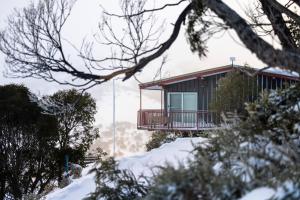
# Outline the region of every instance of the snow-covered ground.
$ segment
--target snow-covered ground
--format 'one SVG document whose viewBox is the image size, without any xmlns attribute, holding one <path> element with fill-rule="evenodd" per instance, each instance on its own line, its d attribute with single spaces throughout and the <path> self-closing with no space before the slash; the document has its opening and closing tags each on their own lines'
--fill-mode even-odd
<svg viewBox="0 0 300 200">
<path fill-rule="evenodd" d="M 120 169 L 128 169 L 132 171 L 136 176 L 143 175 L 147 176 L 151 175 L 151 168 L 157 166 L 161 166 L 167 163 L 170 163 L 175 165 L 179 162 L 186 162 L 190 158 L 192 158 L 192 154 L 190 153 L 193 149 L 194 144 L 205 142 L 206 139 L 198 137 L 199 138 L 183 138 L 177 139 L 173 142 L 164 144 L 159 148 L 146 153 L 128 157 L 121 158 L 119 161 L 119 165 Z M 83 170 L 83 176 L 79 179 L 74 180 L 71 184 L 66 187 L 62 189 L 57 189 L 46 196 L 46 200 L 78 200 L 82 199 L 95 190 L 94 174 L 88 174 L 88 171 L 92 168 L 92 164 Z"/>
<path fill-rule="evenodd" d="M 192 158 L 191 152 L 194 148 L 194 144 L 206 143 L 206 139 L 198 137 L 199 138 L 181 138 L 177 139 L 173 142 L 164 144 L 160 147 L 152 150 L 148 152 L 134 156 L 126 157 L 119 159 L 119 169 L 128 169 L 132 171 L 135 176 L 143 175 L 147 176 L 151 176 L 153 167 L 158 166 L 162 166 L 168 163 L 172 164 L 176 166 L 179 163 L 177 162 L 186 163 L 187 160 Z M 74 180 L 70 185 L 62 189 L 57 189 L 47 195 L 46 198 L 48 200 L 78 200 L 82 199 L 95 190 L 94 174 L 88 174 L 89 170 L 94 166 L 91 164 L 83 170 L 83 176 L 79 179 Z M 275 195 L 276 195 L 276 191 L 271 188 L 266 187 L 262 187 L 253 190 L 247 194 L 239 200 L 265 200 L 270 198 Z"/>
<path fill-rule="evenodd" d="M 96 186 L 94 180 L 94 174 L 90 174 L 88 173 L 89 171 L 92 167 L 92 165 L 89 165 L 89 166 L 83 169 L 82 174 L 83 175 L 81 178 L 74 180 L 71 184 L 66 187 L 61 189 L 57 189 L 47 195 L 46 198 L 48 200 L 80 200 L 84 198 L 91 192 L 95 190 Z"/>
</svg>

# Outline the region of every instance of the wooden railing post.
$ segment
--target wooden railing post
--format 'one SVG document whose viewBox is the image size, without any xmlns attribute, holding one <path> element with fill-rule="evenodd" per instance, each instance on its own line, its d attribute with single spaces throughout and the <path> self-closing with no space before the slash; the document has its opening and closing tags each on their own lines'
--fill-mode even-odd
<svg viewBox="0 0 300 200">
<path fill-rule="evenodd" d="M 139 115 L 140 119 L 139 118 L 141 124 L 142 119 L 142 91 L 140 87 L 140 117 Z M 144 124 L 143 123 L 143 125 L 144 125 Z"/>
</svg>

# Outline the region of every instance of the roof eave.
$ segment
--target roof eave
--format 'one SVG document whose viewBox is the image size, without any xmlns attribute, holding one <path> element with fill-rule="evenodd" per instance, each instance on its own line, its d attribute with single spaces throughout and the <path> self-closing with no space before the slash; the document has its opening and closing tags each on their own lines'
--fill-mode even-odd
<svg viewBox="0 0 300 200">
<path fill-rule="evenodd" d="M 154 86 L 159 86 L 162 88 L 163 86 L 176 83 L 186 81 L 204 77 L 216 74 L 223 73 L 230 71 L 235 68 L 230 65 L 226 65 L 228 66 L 223 66 L 221 67 L 204 70 L 187 74 L 185 74 L 164 79 L 150 82 L 139 84 L 140 89 L 147 89 Z"/>
</svg>

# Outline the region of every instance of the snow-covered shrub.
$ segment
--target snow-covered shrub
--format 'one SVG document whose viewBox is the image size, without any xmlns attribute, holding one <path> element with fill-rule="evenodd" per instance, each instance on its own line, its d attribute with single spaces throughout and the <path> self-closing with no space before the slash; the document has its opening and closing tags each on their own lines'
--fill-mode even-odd
<svg viewBox="0 0 300 200">
<path fill-rule="evenodd" d="M 72 181 L 71 177 L 70 177 L 69 173 L 64 172 L 62 175 L 62 178 L 60 182 L 59 183 L 59 187 L 62 188 L 63 188 L 69 185 Z"/>
<path fill-rule="evenodd" d="M 93 170 L 96 174 L 96 191 L 92 193 L 89 199 L 144 199 L 148 200 L 183 199 L 196 199 L 205 200 L 209 199 L 231 200 L 240 199 L 248 193 L 258 188 L 267 188 L 273 192 L 271 199 L 276 200 L 293 200 L 300 199 L 300 133 L 299 129 L 300 119 L 300 84 L 284 91 L 271 93 L 267 96 L 263 95 L 260 101 L 247 105 L 248 117 L 235 127 L 210 132 L 207 145 L 195 146 L 194 157 L 187 163 L 174 166 L 170 165 L 160 167 L 161 171 L 156 171 L 152 178 L 141 180 L 128 171 L 118 169 L 117 164 L 112 158 L 103 162 Z M 158 135 L 157 144 L 164 140 L 164 136 Z"/>
<path fill-rule="evenodd" d="M 147 192 L 146 179 L 141 178 L 139 179 L 136 178 L 131 171 L 127 170 L 122 170 L 118 169 L 118 164 L 113 158 L 109 157 L 109 158 L 99 160 L 98 166 L 91 170 L 91 173 L 96 173 L 96 188 L 95 192 L 91 193 L 89 197 L 85 199 L 92 200 L 104 199 L 107 200 L 126 200 L 143 199 Z"/>
<path fill-rule="evenodd" d="M 180 165 L 176 167 L 169 165 L 166 167 L 161 168 L 161 172 L 153 177 L 151 186 L 145 199 L 149 200 L 182 199 L 227 199 L 229 200 L 236 199 L 241 196 L 241 194 L 245 192 L 247 186 L 243 182 L 239 177 L 234 176 L 234 172 L 229 170 L 224 169 L 223 173 L 219 173 L 222 167 L 222 164 L 215 161 L 216 153 L 218 150 L 212 145 L 205 148 L 200 148 L 196 150 L 196 160 L 190 160 L 188 165 Z"/>
<path fill-rule="evenodd" d="M 300 111 L 299 107 L 300 97 L 300 87 L 299 85 L 280 92 L 273 92 L 267 96 L 263 96 L 260 101 L 248 105 L 246 109 L 250 116 L 236 127 L 228 129 L 214 131 L 211 135 L 209 145 L 205 147 L 200 146 L 195 149 L 195 159 L 191 161 L 188 166 L 181 166 L 177 168 L 170 166 L 162 169 L 160 175 L 155 175 L 146 199 L 239 199 L 252 190 L 258 188 L 263 187 L 274 188 L 274 194 L 272 199 L 282 200 L 287 199 L 295 200 L 300 198 L 300 133 L 299 129 L 300 119 Z"/>
<path fill-rule="evenodd" d="M 196 137 L 200 136 L 204 137 L 208 136 L 203 132 L 190 132 L 186 131 L 170 132 L 161 131 L 157 131 L 152 134 L 150 139 L 149 140 L 146 145 L 146 150 L 149 151 L 153 149 L 158 148 L 163 144 L 171 142 L 177 139 L 177 138 L 188 137 Z"/>
<path fill-rule="evenodd" d="M 70 163 L 70 174 L 74 180 L 75 179 L 80 178 L 82 175 L 82 166 L 81 166 L 78 164 L 74 163 Z"/>
<path fill-rule="evenodd" d="M 24 196 L 23 199 L 26 200 L 45 200 L 46 199 L 44 195 L 43 197 L 44 194 L 28 194 Z"/>
<path fill-rule="evenodd" d="M 156 148 L 160 147 L 162 144 L 174 141 L 176 138 L 176 134 L 174 133 L 170 133 L 166 132 L 156 131 L 151 136 L 150 140 L 147 142 L 146 147 L 147 151 L 149 151 Z"/>
</svg>

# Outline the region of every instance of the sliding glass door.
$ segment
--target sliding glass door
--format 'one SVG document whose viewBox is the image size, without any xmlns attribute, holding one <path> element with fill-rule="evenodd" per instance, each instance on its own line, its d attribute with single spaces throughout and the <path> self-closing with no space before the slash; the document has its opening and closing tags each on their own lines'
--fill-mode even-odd
<svg viewBox="0 0 300 200">
<path fill-rule="evenodd" d="M 182 116 L 183 104 L 182 93 L 168 93 L 168 110 L 169 116 L 172 122 L 172 123 L 177 122 L 181 123 L 182 121 Z"/>
<path fill-rule="evenodd" d="M 197 103 L 197 93 L 195 92 L 171 92 L 169 93 L 168 94 L 168 110 L 172 115 L 172 121 L 175 122 L 183 123 L 188 124 L 188 123 L 195 124 L 196 120 L 198 104 Z"/>
<path fill-rule="evenodd" d="M 196 123 L 197 111 L 197 93 L 183 93 L 183 122 L 192 125 Z"/>
</svg>

